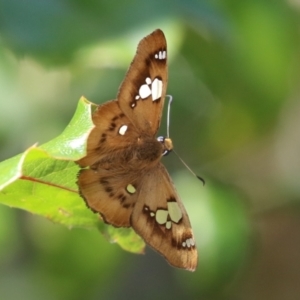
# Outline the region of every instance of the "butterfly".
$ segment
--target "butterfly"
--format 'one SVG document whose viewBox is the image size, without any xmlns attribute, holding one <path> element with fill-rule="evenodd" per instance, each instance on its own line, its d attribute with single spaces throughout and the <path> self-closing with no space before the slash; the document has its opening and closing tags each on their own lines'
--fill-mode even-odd
<svg viewBox="0 0 300 300">
<path fill-rule="evenodd" d="M 145 242 L 165 257 L 170 264 L 176 267 L 192 271 L 196 269 L 198 257 L 195 241 L 187 213 L 178 195 L 168 172 L 160 161 L 162 157 L 173 149 L 171 138 L 155 138 L 160 125 L 166 92 L 168 76 L 167 63 L 167 43 L 163 32 L 159 28 L 139 42 L 136 54 L 119 89 L 117 99 L 100 105 L 93 114 L 92 118 L 94 126 L 87 140 L 87 155 L 77 162 L 82 168 L 79 173 L 77 182 L 80 194 L 84 199 L 88 207 L 95 212 L 100 214 L 105 222 L 116 227 L 131 227 L 143 238 Z"/>
</svg>

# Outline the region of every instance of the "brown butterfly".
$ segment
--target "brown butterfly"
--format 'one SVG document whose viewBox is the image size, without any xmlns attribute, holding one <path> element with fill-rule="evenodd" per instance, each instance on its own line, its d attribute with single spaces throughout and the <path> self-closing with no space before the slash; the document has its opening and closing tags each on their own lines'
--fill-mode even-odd
<svg viewBox="0 0 300 300">
<path fill-rule="evenodd" d="M 172 150 L 172 141 L 168 138 L 155 138 L 160 125 L 167 85 L 167 47 L 164 33 L 158 29 L 140 41 L 134 58 L 123 82 L 120 87 L 117 99 L 99 106 L 92 116 L 95 126 L 88 137 L 87 146 L 87 155 L 77 162 L 83 168 L 78 175 L 78 184 L 81 195 L 92 210 L 101 214 L 105 222 L 117 227 L 132 227 L 148 244 L 165 257 L 171 265 L 192 271 L 196 269 L 198 257 L 193 234 L 188 216 L 168 173 L 160 161 L 161 157 Z"/>
</svg>

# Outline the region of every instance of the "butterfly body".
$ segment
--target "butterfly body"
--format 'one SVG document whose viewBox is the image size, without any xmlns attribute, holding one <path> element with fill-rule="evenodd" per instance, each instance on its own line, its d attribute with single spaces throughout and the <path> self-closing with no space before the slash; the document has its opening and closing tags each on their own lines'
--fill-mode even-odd
<svg viewBox="0 0 300 300">
<path fill-rule="evenodd" d="M 163 155 L 172 150 L 172 141 L 168 138 L 156 138 L 160 123 L 167 83 L 167 50 L 165 37 L 161 30 L 156 30 L 140 42 L 134 59 L 121 86 L 116 100 L 111 101 L 99 106 L 93 114 L 94 127 L 88 138 L 86 156 L 77 162 L 83 168 L 80 172 L 78 178 L 78 184 L 81 195 L 92 210 L 101 214 L 105 222 L 117 227 L 132 227 L 147 243 L 164 256 L 172 265 L 194 271 L 197 264 L 197 252 L 191 226 L 185 209 L 165 168 L 160 161 Z"/>
</svg>

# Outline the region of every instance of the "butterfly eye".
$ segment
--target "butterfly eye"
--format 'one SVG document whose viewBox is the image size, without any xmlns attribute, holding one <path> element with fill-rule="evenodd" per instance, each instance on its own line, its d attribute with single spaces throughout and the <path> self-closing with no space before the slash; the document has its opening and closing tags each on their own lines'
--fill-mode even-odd
<svg viewBox="0 0 300 300">
<path fill-rule="evenodd" d="M 157 136 L 157 141 L 163 144 L 164 147 L 163 151 L 162 156 L 166 156 L 170 151 L 171 150 L 166 149 L 165 144 L 165 137 L 161 136 L 159 136 L 158 138 Z"/>
<path fill-rule="evenodd" d="M 161 143 L 163 143 L 165 139 L 163 136 L 159 136 L 158 138 L 157 136 L 157 141 Z"/>
</svg>

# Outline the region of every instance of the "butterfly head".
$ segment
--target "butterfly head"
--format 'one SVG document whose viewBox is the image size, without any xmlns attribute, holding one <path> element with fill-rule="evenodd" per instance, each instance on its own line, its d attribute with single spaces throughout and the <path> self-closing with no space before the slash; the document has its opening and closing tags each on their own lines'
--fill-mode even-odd
<svg viewBox="0 0 300 300">
<path fill-rule="evenodd" d="M 158 136 L 160 137 L 157 137 L 157 141 L 159 141 L 163 146 L 163 151 L 162 155 L 165 156 L 171 152 L 173 148 L 173 144 L 171 139 L 170 138 L 166 138 L 162 136 Z"/>
</svg>

